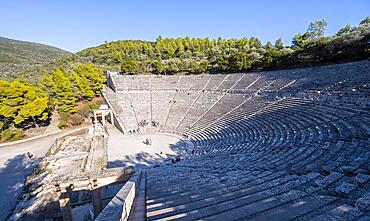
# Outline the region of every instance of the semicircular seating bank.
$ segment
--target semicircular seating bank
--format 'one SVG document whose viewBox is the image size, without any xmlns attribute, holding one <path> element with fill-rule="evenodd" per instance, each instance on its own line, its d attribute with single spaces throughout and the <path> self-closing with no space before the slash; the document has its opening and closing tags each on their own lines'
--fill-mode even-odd
<svg viewBox="0 0 370 221">
<path fill-rule="evenodd" d="M 254 73 L 159 76 L 107 74 L 110 88 L 104 91 L 104 96 L 114 110 L 118 126 L 124 134 L 167 132 L 186 136 L 193 144 L 193 148 L 179 162 L 146 170 L 146 216 L 148 220 L 366 220 L 370 218 L 370 61 L 349 63 L 310 68 Z"/>
</svg>

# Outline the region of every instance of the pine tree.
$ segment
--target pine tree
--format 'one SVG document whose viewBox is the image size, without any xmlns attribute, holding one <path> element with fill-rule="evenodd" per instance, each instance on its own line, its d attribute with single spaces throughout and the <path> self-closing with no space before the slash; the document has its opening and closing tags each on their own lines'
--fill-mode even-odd
<svg viewBox="0 0 370 221">
<path fill-rule="evenodd" d="M 349 33 L 351 31 L 352 27 L 351 25 L 347 24 L 347 25 L 340 29 L 336 34 L 338 36 L 339 36 L 345 33 Z"/>
<path fill-rule="evenodd" d="M 74 108 L 76 99 L 74 96 L 72 84 L 67 74 L 64 69 L 57 69 L 53 71 L 52 76 L 53 76 L 53 80 L 55 84 L 56 108 L 61 112 L 74 112 Z"/>
<path fill-rule="evenodd" d="M 295 47 L 303 47 L 308 40 L 309 38 L 309 33 L 307 32 L 302 35 L 303 34 L 299 33 L 295 35 L 292 41 L 292 46 Z"/>
<path fill-rule="evenodd" d="M 323 37 L 324 35 L 326 25 L 327 27 L 328 22 L 324 19 L 322 20 L 316 20 L 310 23 L 309 27 L 308 28 L 307 32 L 309 35 L 309 39 L 312 40 L 317 40 Z"/>
<path fill-rule="evenodd" d="M 362 25 L 370 25 L 370 16 L 367 16 L 367 17 L 358 24 Z"/>
<path fill-rule="evenodd" d="M 284 47 L 284 46 L 283 42 L 281 38 L 277 39 L 275 43 L 275 47 L 279 50 L 283 49 Z"/>
<path fill-rule="evenodd" d="M 125 57 L 121 63 L 121 71 L 124 73 L 130 73 L 132 74 L 137 73 L 138 69 L 137 65 L 135 61 L 132 57 L 126 57 L 126 59 Z"/>
<path fill-rule="evenodd" d="M 76 73 L 81 77 L 85 78 L 95 96 L 100 94 L 100 90 L 102 89 L 105 82 L 106 81 L 105 76 L 102 70 L 95 66 L 91 64 L 80 64 L 75 70 Z"/>
<path fill-rule="evenodd" d="M 22 124 L 30 122 L 38 127 L 37 121 L 46 121 L 48 117 L 48 108 L 49 98 L 47 93 L 38 88 L 34 86 L 29 85 L 18 80 L 16 80 L 10 83 L 4 80 L 0 80 L 0 115 L 6 118 L 11 119 L 13 123 L 17 125 Z"/>
<path fill-rule="evenodd" d="M 161 61 L 155 61 L 152 63 L 153 71 L 155 74 L 162 74 L 164 72 L 165 68 L 163 64 L 162 65 Z"/>
<path fill-rule="evenodd" d="M 89 83 L 89 82 L 85 76 L 79 76 L 79 74 L 74 71 L 72 71 L 71 74 L 73 81 L 75 85 L 75 93 L 78 99 L 80 100 L 84 99 L 91 100 L 94 96 L 95 95 Z"/>
</svg>

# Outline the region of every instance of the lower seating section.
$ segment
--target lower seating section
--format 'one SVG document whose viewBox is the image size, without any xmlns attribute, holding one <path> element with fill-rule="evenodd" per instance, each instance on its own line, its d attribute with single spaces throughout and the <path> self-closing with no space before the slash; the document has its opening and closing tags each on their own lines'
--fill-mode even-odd
<svg viewBox="0 0 370 221">
<path fill-rule="evenodd" d="M 236 110 L 201 132 L 191 131 L 196 150 L 195 155 L 173 165 L 148 170 L 147 193 L 147 220 L 235 220 L 319 220 L 324 217 L 329 218 L 341 217 L 345 220 L 357 220 L 369 218 L 369 211 L 356 206 L 361 198 L 370 191 L 370 130 L 369 111 L 359 110 L 352 110 L 324 105 L 317 102 L 303 101 L 299 99 L 283 99 L 261 107 L 256 111 L 252 110 L 242 118 L 233 115 L 240 113 Z"/>
<path fill-rule="evenodd" d="M 367 101 L 370 96 L 368 88 L 370 76 L 369 61 L 302 69 L 244 74 L 157 77 L 144 76 L 151 87 L 141 91 L 139 86 L 129 86 L 127 92 L 114 92 L 108 89 L 104 93 L 127 131 L 140 127 L 141 121 L 156 122 L 153 132 L 157 131 L 181 134 L 187 137 L 193 144 L 193 149 L 188 151 L 190 155 L 182 156 L 180 161 L 147 170 L 146 183 L 146 216 L 148 220 L 349 220 L 370 220 L 370 107 Z M 125 82 L 125 76 L 114 76 L 121 79 L 114 82 Z M 120 89 L 126 87 L 119 84 Z"/>
</svg>

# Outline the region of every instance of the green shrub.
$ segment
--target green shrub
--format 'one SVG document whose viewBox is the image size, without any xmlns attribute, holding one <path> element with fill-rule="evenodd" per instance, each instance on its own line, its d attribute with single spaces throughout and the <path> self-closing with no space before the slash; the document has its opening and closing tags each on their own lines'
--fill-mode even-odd
<svg viewBox="0 0 370 221">
<path fill-rule="evenodd" d="M 23 130 L 14 128 L 11 128 L 7 129 L 2 132 L 1 133 L 1 141 L 4 142 L 9 142 L 21 139 L 24 137 L 24 134 Z"/>
<path fill-rule="evenodd" d="M 103 104 L 103 99 L 101 98 L 97 98 L 95 99 L 87 104 L 90 110 L 98 109 L 100 106 L 101 105 Z"/>
<path fill-rule="evenodd" d="M 1 131 L 5 128 L 5 124 L 4 123 L 0 121 L 0 131 Z"/>
<path fill-rule="evenodd" d="M 88 118 L 90 115 L 90 111 L 91 113 L 89 105 L 84 104 L 79 107 L 78 108 L 76 112 L 76 113 L 81 115 L 83 119 L 84 118 Z"/>
<path fill-rule="evenodd" d="M 124 58 L 121 62 L 121 71 L 124 73 L 133 73 L 131 74 L 137 73 L 138 69 L 138 66 L 135 60 L 131 57 L 128 57 Z"/>
<path fill-rule="evenodd" d="M 90 110 L 97 109 L 98 109 L 99 106 L 95 103 L 90 102 L 88 105 L 88 106 Z"/>
<path fill-rule="evenodd" d="M 72 114 L 70 120 L 71 118 L 71 124 L 75 126 L 78 125 L 80 125 L 82 123 L 83 117 L 82 118 L 81 114 L 77 113 L 73 113 L 75 114 Z"/>
<path fill-rule="evenodd" d="M 58 128 L 60 129 L 64 129 L 64 128 L 68 127 L 68 124 L 66 120 L 64 119 L 60 119 L 58 124 Z"/>
</svg>

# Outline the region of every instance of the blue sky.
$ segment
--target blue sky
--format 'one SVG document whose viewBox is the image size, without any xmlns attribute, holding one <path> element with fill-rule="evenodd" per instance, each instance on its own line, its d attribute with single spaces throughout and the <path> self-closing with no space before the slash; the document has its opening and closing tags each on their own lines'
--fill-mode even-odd
<svg viewBox="0 0 370 221">
<path fill-rule="evenodd" d="M 274 41 L 281 37 L 286 44 L 290 44 L 292 36 L 299 32 L 304 32 L 307 28 L 310 21 L 317 19 L 328 19 L 327 35 L 333 34 L 340 28 L 347 24 L 357 25 L 364 18 L 370 15 L 370 0 L 311 0 L 307 1 L 247 0 L 190 0 L 186 1 L 176 0 L 149 0 L 145 1 L 103 0 L 31 0 L 0 0 L 0 36 L 22 40 L 38 42 L 53 45 L 74 52 L 109 41 L 124 39 L 155 40 L 156 36 L 171 37 L 183 36 L 216 38 L 220 36 L 227 38 L 235 38 L 255 36 L 265 42 L 269 40 Z"/>
</svg>

